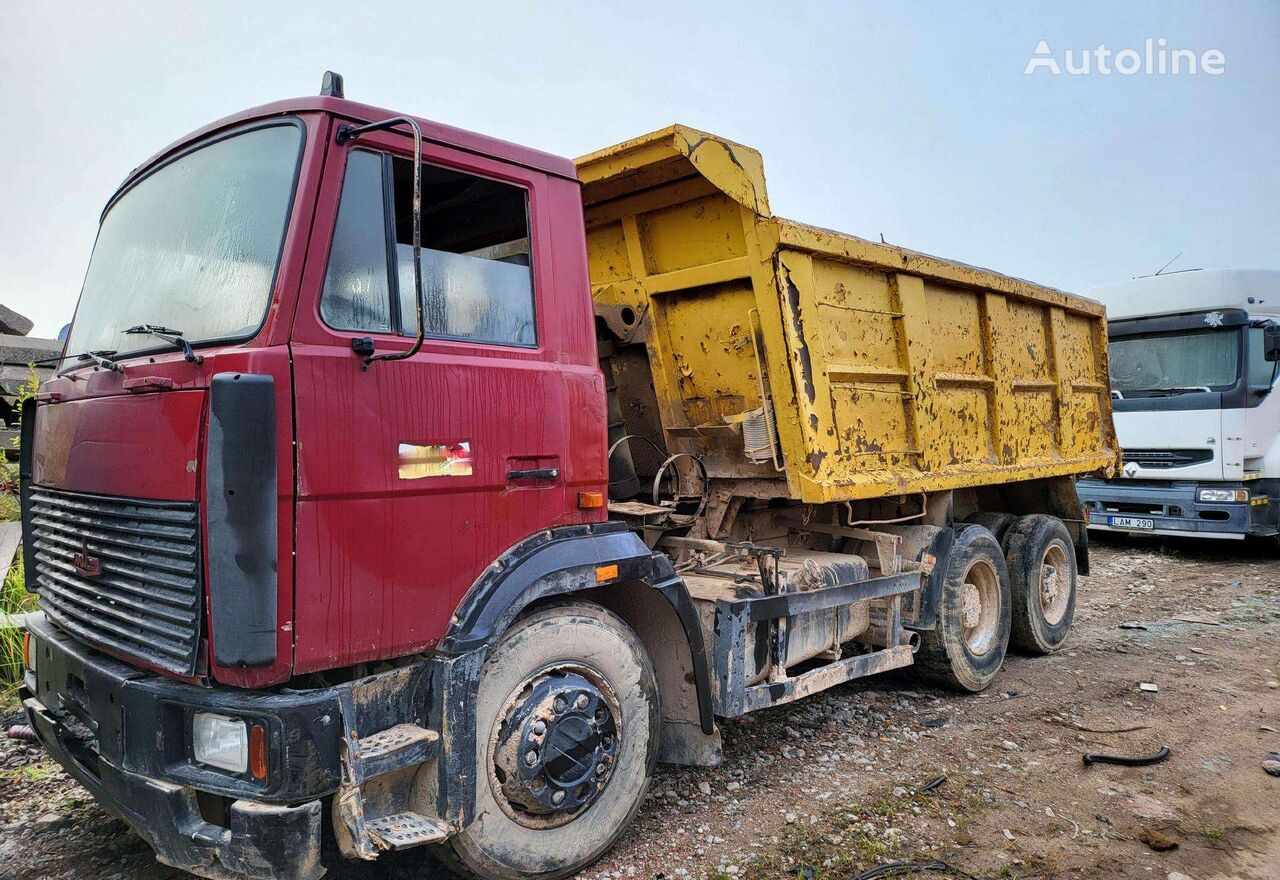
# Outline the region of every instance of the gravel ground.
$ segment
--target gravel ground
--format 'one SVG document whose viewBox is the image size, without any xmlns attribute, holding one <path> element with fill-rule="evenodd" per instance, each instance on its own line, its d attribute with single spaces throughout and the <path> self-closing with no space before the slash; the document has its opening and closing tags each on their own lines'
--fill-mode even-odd
<svg viewBox="0 0 1280 880">
<path fill-rule="evenodd" d="M 906 673 L 877 677 L 726 725 L 724 766 L 713 771 L 661 768 L 637 822 L 605 859 L 582 874 L 586 878 L 850 880 L 861 870 L 893 860 L 935 863 L 933 876 L 996 878 L 1151 878 L 1162 880 L 1280 879 L 1280 781 L 1264 773 L 1261 762 L 1280 742 L 1280 562 L 1219 544 L 1116 542 L 1095 544 L 1093 574 L 1083 580 L 1075 628 L 1066 650 L 1050 658 L 1012 657 L 991 691 L 966 697 L 927 688 Z M 0 877 L 78 880 L 174 880 L 187 876 L 157 864 L 145 844 L 102 810 L 34 746 L 0 740 Z M 338 865 L 329 874 L 338 880 L 392 877 L 445 878 L 445 872 L 408 853 L 391 865 Z M 1144 754 L 1169 747 L 1170 759 L 1148 767 L 1083 766 L 1083 751 Z M 942 776 L 946 779 L 926 793 L 916 790 Z"/>
</svg>

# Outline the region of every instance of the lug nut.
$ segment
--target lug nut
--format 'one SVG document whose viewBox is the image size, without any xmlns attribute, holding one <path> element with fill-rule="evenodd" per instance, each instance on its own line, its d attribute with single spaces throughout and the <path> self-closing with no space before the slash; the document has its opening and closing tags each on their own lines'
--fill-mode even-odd
<svg viewBox="0 0 1280 880">
<path fill-rule="evenodd" d="M 553 703 L 553 708 L 556 713 L 563 713 L 567 708 L 567 704 L 563 698 L 558 696 L 555 699 Z"/>
<path fill-rule="evenodd" d="M 604 763 L 597 764 L 597 766 L 595 771 L 597 776 L 603 776 L 606 771 L 606 767 Z"/>
<path fill-rule="evenodd" d="M 526 764 L 530 766 L 536 765 L 538 760 L 538 752 L 535 750 L 531 750 L 526 753 L 525 758 Z"/>
<path fill-rule="evenodd" d="M 589 701 L 589 696 L 585 693 L 580 693 L 576 698 L 574 704 L 576 708 L 581 709 L 585 708 Z"/>
<path fill-rule="evenodd" d="M 541 720 L 536 720 L 531 727 L 531 731 L 533 735 L 538 736 L 545 734 L 547 727 L 545 722 Z"/>
<path fill-rule="evenodd" d="M 559 805 L 565 800 L 565 791 L 559 790 L 552 794 L 551 800 L 553 804 Z"/>
</svg>

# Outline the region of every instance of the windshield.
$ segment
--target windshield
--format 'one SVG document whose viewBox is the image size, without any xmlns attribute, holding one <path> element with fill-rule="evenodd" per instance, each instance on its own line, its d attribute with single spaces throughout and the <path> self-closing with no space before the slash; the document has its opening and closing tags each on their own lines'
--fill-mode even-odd
<svg viewBox="0 0 1280 880">
<path fill-rule="evenodd" d="M 109 209 L 99 231 L 69 339 L 66 352 L 113 351 L 119 354 L 171 346 L 148 335 L 121 332 L 142 323 L 174 329 L 194 343 L 247 338 L 260 327 L 268 306 L 291 203 L 303 132 L 293 123 L 255 129 L 213 142 L 158 168 L 125 192 Z"/>
<path fill-rule="evenodd" d="M 1122 392 L 1137 391 L 1225 390 L 1235 386 L 1240 369 L 1241 333 L 1238 328 L 1219 328 L 1199 331 L 1116 337 L 1110 340 L 1109 347 L 1111 389 Z"/>
</svg>

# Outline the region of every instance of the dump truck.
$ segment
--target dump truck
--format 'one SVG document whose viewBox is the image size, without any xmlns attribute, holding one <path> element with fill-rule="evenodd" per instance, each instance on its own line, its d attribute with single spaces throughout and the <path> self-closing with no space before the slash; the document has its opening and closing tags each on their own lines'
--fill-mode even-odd
<svg viewBox="0 0 1280 880">
<path fill-rule="evenodd" d="M 996 677 L 1009 647 L 1048 654 L 1066 639 L 1089 546 L 1074 478 L 1115 472 L 1103 308 L 1088 300 L 970 266 L 783 220 L 770 213 L 760 154 L 725 139 L 678 125 L 573 161 L 347 99 L 331 74 L 320 95 L 250 109 L 193 133 L 132 171 L 105 209 L 59 373 L 25 404 L 20 472 L 26 573 L 42 610 L 30 620 L 23 705 L 50 755 L 151 845 L 161 861 L 207 878 L 315 880 L 334 859 L 416 858 L 419 848 L 485 880 L 567 877 L 603 855 L 637 812 L 657 763 L 716 766 L 724 721 L 875 673 L 913 666 L 935 682 L 979 692 Z"/>
</svg>

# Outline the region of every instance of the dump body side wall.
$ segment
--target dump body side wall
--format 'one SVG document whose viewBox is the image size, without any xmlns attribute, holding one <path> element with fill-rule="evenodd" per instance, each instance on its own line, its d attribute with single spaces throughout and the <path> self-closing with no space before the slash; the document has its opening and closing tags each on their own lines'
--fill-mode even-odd
<svg viewBox="0 0 1280 880">
<path fill-rule="evenodd" d="M 980 269 L 770 216 L 758 152 L 678 126 L 578 160 L 584 186 L 590 267 L 596 310 L 620 344 L 645 345 L 666 449 L 699 455 L 713 478 L 770 479 L 778 496 L 813 503 L 864 499 L 1109 470 L 1117 465 L 1117 448 L 1109 410 L 1104 309 L 1092 301 Z M 761 405 L 762 395 L 775 407 L 781 468 L 747 461 L 740 421 Z"/>
<path fill-rule="evenodd" d="M 1115 466 L 1115 447 L 1110 418 L 1103 321 L 1100 317 L 1054 303 L 871 264 L 851 262 L 831 253 L 782 246 L 777 253 L 777 285 L 795 394 L 793 411 L 787 414 L 779 397 L 778 421 L 789 468 L 799 469 L 803 501 L 833 501 L 945 489 L 1068 474 Z"/>
</svg>

